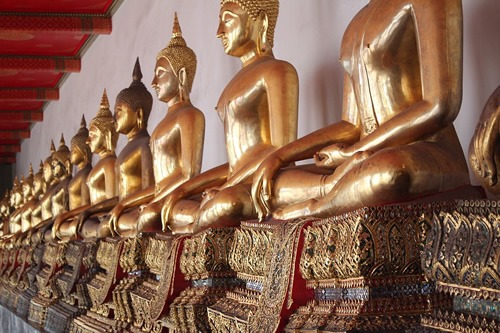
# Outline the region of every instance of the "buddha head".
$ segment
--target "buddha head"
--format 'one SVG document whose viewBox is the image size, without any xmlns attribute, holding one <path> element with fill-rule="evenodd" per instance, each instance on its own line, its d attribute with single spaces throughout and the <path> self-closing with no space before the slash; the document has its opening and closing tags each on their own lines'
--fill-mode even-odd
<svg viewBox="0 0 500 333">
<path fill-rule="evenodd" d="M 217 35 L 222 41 L 225 53 L 236 57 L 240 57 L 254 50 L 261 54 L 271 50 L 274 42 L 274 33 L 277 21 L 279 10 L 279 0 L 221 0 L 220 19 Z"/>
<path fill-rule="evenodd" d="M 105 90 L 104 90 L 99 110 L 96 116 L 91 121 L 89 127 L 89 134 L 86 142 L 93 153 L 103 155 L 114 154 L 118 137 L 118 133 L 117 133 L 114 119 L 109 107 L 109 101 Z"/>
<path fill-rule="evenodd" d="M 45 189 L 44 170 L 43 171 L 44 164 L 41 160 L 39 170 L 33 177 L 33 195 L 38 197 L 38 196 L 42 195 Z"/>
<path fill-rule="evenodd" d="M 33 178 L 34 180 L 33 169 L 31 162 L 29 168 L 29 173 L 28 177 L 26 177 L 22 183 L 22 190 L 23 194 L 24 202 L 28 201 L 33 195 Z"/>
<path fill-rule="evenodd" d="M 55 178 L 52 171 L 52 157 L 56 150 L 55 151 L 55 146 L 53 141 L 51 141 L 51 148 L 50 146 L 51 153 L 46 159 L 43 164 L 43 174 L 44 180 L 47 185 L 50 185 L 55 179 Z"/>
<path fill-rule="evenodd" d="M 60 144 L 58 150 L 53 154 L 52 159 L 52 170 L 55 178 L 61 179 L 71 174 L 70 149 L 65 145 L 65 141 L 63 135 L 61 135 Z"/>
<path fill-rule="evenodd" d="M 71 143 L 70 160 L 73 165 L 77 165 L 80 169 L 91 162 L 92 154 L 89 146 L 86 141 L 89 135 L 89 132 L 86 126 L 85 116 L 82 116 L 80 127 L 76 135 L 71 139 Z"/>
<path fill-rule="evenodd" d="M 22 196 L 22 188 L 17 176 L 16 176 L 14 180 L 10 198 L 10 205 L 15 209 L 19 208 L 22 202 L 23 197 Z"/>
<path fill-rule="evenodd" d="M 141 80 L 143 76 L 141 70 L 138 57 L 137 57 L 132 76 L 132 82 L 129 87 L 122 90 L 117 96 L 115 106 L 115 114 L 116 128 L 117 132 L 124 134 L 128 134 L 134 131 L 139 131 L 147 127 L 147 123 L 152 107 L 153 102 L 151 93 L 147 89 Z"/>
<path fill-rule="evenodd" d="M 188 99 L 191 91 L 196 71 L 197 61 L 194 51 L 188 47 L 183 37 L 178 18 L 175 12 L 171 39 L 168 45 L 157 54 L 153 81 L 152 86 L 156 93 L 159 100 L 167 103 L 179 95 L 181 101 Z"/>
</svg>

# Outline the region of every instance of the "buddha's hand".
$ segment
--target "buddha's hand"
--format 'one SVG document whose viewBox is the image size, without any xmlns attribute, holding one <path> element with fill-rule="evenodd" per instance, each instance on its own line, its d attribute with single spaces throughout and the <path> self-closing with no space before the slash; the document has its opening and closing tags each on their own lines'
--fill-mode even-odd
<svg viewBox="0 0 500 333">
<path fill-rule="evenodd" d="M 82 227 L 85 222 L 90 216 L 91 214 L 86 210 L 84 210 L 78 215 L 77 220 L 76 232 L 79 233 L 80 233 Z"/>
<path fill-rule="evenodd" d="M 324 168 L 329 168 L 333 169 L 337 167 L 347 161 L 351 156 L 347 151 L 347 145 L 339 143 L 338 144 L 334 144 L 324 148 L 314 155 L 315 164 L 319 167 Z"/>
<path fill-rule="evenodd" d="M 58 233 L 60 226 L 61 225 L 63 221 L 62 220 L 61 215 L 58 215 L 54 220 L 53 226 L 52 229 L 52 239 L 55 240 L 58 238 Z"/>
<path fill-rule="evenodd" d="M 174 207 L 179 201 L 185 197 L 185 193 L 182 188 L 178 187 L 178 188 L 171 192 L 165 199 L 161 211 L 162 231 L 167 231 L 169 223 L 172 218 L 172 212 Z"/>
<path fill-rule="evenodd" d="M 109 227 L 111 231 L 114 235 L 118 235 L 118 220 L 122 213 L 124 209 L 123 205 L 119 203 L 115 205 L 115 206 L 110 212 L 110 216 L 108 222 Z"/>
<path fill-rule="evenodd" d="M 472 143 L 470 157 L 471 166 L 480 177 L 487 179 L 490 186 L 494 186 L 498 182 L 497 167 L 495 160 L 495 151 L 498 149 L 497 144 L 500 138 L 499 134 L 500 130 L 500 107 L 498 108 L 492 108 L 483 113 L 476 127 Z"/>
<path fill-rule="evenodd" d="M 260 221 L 262 221 L 271 215 L 271 204 L 273 189 L 273 180 L 278 172 L 283 167 L 283 161 L 275 154 L 271 154 L 262 162 L 254 174 L 252 188 L 252 199 Z"/>
</svg>

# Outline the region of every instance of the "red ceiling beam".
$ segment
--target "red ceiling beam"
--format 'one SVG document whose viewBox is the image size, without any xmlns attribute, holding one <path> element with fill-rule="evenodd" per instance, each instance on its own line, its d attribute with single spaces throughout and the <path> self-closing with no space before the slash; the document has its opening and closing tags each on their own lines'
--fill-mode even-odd
<svg viewBox="0 0 500 333">
<path fill-rule="evenodd" d="M 79 58 L 65 57 L 47 57 L 25 56 L 0 56 L 0 69 L 23 71 L 47 71 L 70 72 L 79 72 L 81 69 L 81 61 Z"/>
<path fill-rule="evenodd" d="M 28 130 L 22 130 L 20 131 L 0 131 L 0 140 L 23 139 L 28 139 L 30 136 L 30 131 Z"/>
<path fill-rule="evenodd" d="M 110 34 L 112 29 L 111 17 L 107 16 L 79 15 L 33 15 L 17 13 L 0 13 L 0 30 L 16 32 L 67 32 L 72 33 L 74 32 L 88 34 Z"/>
<path fill-rule="evenodd" d="M 51 101 L 59 99 L 59 89 L 43 88 L 35 88 L 29 89 L 20 88 L 18 89 L 0 89 L 0 100 L 7 101 L 17 101 L 21 100 L 28 101 Z"/>
<path fill-rule="evenodd" d="M 39 122 L 43 121 L 43 111 L 36 110 L 36 111 L 25 110 L 21 111 L 4 111 L 0 110 L 0 123 L 5 122 L 10 122 L 8 123 L 17 122 Z"/>
<path fill-rule="evenodd" d="M 21 149 L 20 145 L 0 145 L 0 153 L 17 153 L 21 151 Z"/>
</svg>

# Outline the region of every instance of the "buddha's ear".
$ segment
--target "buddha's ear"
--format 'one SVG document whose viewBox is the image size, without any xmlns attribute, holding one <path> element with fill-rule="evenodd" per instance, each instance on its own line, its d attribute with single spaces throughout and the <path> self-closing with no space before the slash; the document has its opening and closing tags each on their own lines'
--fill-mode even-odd
<svg viewBox="0 0 500 333">
<path fill-rule="evenodd" d="M 185 67 L 183 67 L 178 71 L 177 75 L 180 85 L 180 86 L 184 87 L 186 86 L 186 82 L 187 76 Z"/>
<path fill-rule="evenodd" d="M 71 175 L 72 173 L 72 169 L 71 169 L 72 167 L 71 162 L 68 158 L 68 160 L 66 160 L 65 165 L 67 172 L 68 175 Z"/>
<path fill-rule="evenodd" d="M 259 47 L 262 52 L 266 52 L 267 37 L 267 33 L 269 26 L 269 22 L 267 14 L 263 11 L 260 11 L 259 16 L 259 23 L 260 21 L 259 28 Z"/>
<path fill-rule="evenodd" d="M 143 128 L 143 125 L 145 125 L 144 116 L 144 112 L 141 106 L 137 111 L 137 120 L 138 128 L 141 129 Z"/>
</svg>

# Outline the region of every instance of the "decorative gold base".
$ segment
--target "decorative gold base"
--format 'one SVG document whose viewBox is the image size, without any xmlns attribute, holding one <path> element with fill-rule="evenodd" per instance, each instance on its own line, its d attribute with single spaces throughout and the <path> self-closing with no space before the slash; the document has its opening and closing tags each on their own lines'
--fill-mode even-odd
<svg viewBox="0 0 500 333">
<path fill-rule="evenodd" d="M 500 329 L 500 320 L 489 319 L 465 313 L 460 313 L 450 310 L 443 310 L 439 309 L 430 315 L 423 316 L 422 321 L 422 326 L 438 330 L 441 332 L 455 332 L 478 333 L 498 333 Z"/>
<path fill-rule="evenodd" d="M 208 307 L 208 318 L 212 332 L 227 332 L 227 328 L 232 332 L 275 332 L 284 324 L 293 307 L 300 305 L 303 294 L 294 289 L 296 262 L 301 232 L 303 227 L 309 222 L 305 220 L 283 222 L 274 221 L 266 223 L 243 222 L 240 229 L 236 230 L 234 244 L 231 250 L 229 262 L 232 269 L 237 272 L 237 277 L 244 282 L 244 287 L 227 292 L 225 297 Z"/>
</svg>

